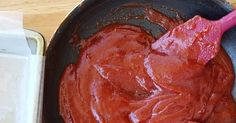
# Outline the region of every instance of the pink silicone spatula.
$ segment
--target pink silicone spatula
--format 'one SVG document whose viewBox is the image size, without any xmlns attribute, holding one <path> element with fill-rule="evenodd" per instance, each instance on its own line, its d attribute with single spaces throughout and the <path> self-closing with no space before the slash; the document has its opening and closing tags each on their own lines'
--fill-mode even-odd
<svg viewBox="0 0 236 123">
<path fill-rule="evenodd" d="M 169 31 L 159 39 L 152 44 L 152 49 L 158 53 L 171 56 L 171 55 L 175 56 L 179 56 L 184 59 L 184 58 L 187 59 L 194 60 L 199 63 L 204 64 L 205 64 L 210 60 L 215 57 L 218 52 L 220 48 L 220 46 L 221 38 L 224 32 L 233 27 L 236 25 L 236 10 L 232 11 L 232 12 L 220 19 L 215 21 L 208 20 L 203 18 L 199 16 L 196 16 L 186 22 Z"/>
</svg>

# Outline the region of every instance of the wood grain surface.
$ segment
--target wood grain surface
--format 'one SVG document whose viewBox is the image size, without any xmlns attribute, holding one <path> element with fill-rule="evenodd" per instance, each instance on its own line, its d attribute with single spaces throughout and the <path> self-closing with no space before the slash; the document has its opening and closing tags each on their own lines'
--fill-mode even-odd
<svg viewBox="0 0 236 123">
<path fill-rule="evenodd" d="M 24 27 L 30 29 L 37 31 L 43 34 L 46 40 L 48 45 L 51 38 L 53 34 L 63 20 L 66 15 L 76 6 L 83 0 L 0 0 L 0 10 L 9 11 L 20 11 L 24 13 Z M 236 0 L 229 0 L 227 1 L 231 3 L 236 7 Z"/>
<path fill-rule="evenodd" d="M 40 32 L 45 38 L 47 42 L 45 43 L 48 45 L 51 38 L 53 34 L 63 20 L 66 15 L 76 6 L 82 1 L 80 0 L 0 0 L 0 10 L 9 11 L 18 11 L 23 12 L 24 16 L 24 26 L 25 28 L 34 30 Z"/>
</svg>

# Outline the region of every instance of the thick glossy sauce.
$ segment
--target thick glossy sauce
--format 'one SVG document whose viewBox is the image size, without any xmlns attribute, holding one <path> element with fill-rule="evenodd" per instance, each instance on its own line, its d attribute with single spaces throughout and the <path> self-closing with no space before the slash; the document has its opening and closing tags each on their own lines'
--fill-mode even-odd
<svg viewBox="0 0 236 123">
<path fill-rule="evenodd" d="M 236 106 L 231 94 L 234 77 L 231 61 L 225 52 L 219 47 L 219 44 L 211 44 L 214 46 L 218 46 L 209 52 L 205 52 L 200 48 L 191 49 L 187 43 L 189 40 L 173 42 L 171 44 L 169 40 L 163 40 L 175 36 L 181 36 L 177 31 L 168 33 L 174 34 L 160 39 L 155 42 L 154 38 L 139 27 L 128 25 L 113 24 L 106 27 L 85 41 L 89 43 L 84 48 L 76 64 L 72 64 L 67 67 L 61 79 L 60 92 L 60 112 L 66 123 L 160 123 L 200 123 L 204 122 L 211 123 L 232 123 L 236 122 Z M 197 40 L 190 40 L 193 46 L 205 46 L 204 42 L 203 45 L 194 43 Z M 167 25 L 175 21 L 167 21 L 159 24 L 163 25 Z M 168 29 L 174 27 L 166 26 L 162 26 Z M 197 54 L 191 55 L 192 52 L 197 52 Z M 202 54 L 208 54 L 202 57 Z"/>
</svg>

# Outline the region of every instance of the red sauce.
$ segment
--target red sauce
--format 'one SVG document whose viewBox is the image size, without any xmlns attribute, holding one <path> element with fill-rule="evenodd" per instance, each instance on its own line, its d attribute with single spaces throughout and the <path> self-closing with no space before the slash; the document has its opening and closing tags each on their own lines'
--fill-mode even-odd
<svg viewBox="0 0 236 123">
<path fill-rule="evenodd" d="M 151 22 L 157 24 L 158 24 L 164 28 L 166 30 L 170 30 L 183 23 L 183 19 L 182 21 L 178 14 L 177 12 L 177 16 L 176 18 L 172 18 L 168 17 L 160 12 L 153 9 L 150 9 L 146 8 L 145 11 L 146 14 L 145 18 Z"/>
<path fill-rule="evenodd" d="M 138 123 L 195 123 L 199 122 L 216 123 L 236 123 L 236 105 L 231 94 L 234 77 L 232 66 L 230 59 L 221 47 L 213 48 L 212 52 L 205 52 L 204 48 L 199 48 L 200 46 L 207 47 L 204 43 L 193 43 L 197 40 L 190 40 L 189 37 L 184 37 L 180 32 L 184 30 L 171 31 L 157 41 L 148 33 L 139 27 L 128 25 L 113 24 L 106 27 L 88 39 L 88 43 L 83 50 L 76 64 L 72 64 L 67 67 L 61 79 L 60 92 L 60 113 L 66 123 Z M 179 36 L 184 40 L 172 42 L 164 39 L 173 38 L 173 36 Z M 193 51 L 188 43 L 196 47 Z M 199 57 L 206 53 L 205 57 Z M 199 29 L 196 25 L 195 31 Z M 191 36 L 191 32 L 186 36 Z M 161 24 L 170 24 L 164 22 Z M 194 52 L 198 53 L 191 55 Z"/>
</svg>

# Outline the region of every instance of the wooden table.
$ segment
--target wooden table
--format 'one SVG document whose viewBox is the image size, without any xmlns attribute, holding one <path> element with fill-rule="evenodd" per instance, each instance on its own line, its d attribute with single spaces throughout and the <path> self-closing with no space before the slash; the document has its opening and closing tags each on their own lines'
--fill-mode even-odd
<svg viewBox="0 0 236 123">
<path fill-rule="evenodd" d="M 66 15 L 76 6 L 83 0 L 0 0 L 0 10 L 13 11 L 20 11 L 24 13 L 24 27 L 30 29 L 40 32 L 45 38 L 47 42 L 46 44 L 48 45 L 51 38 L 51 37 L 60 24 L 63 20 Z"/>
<path fill-rule="evenodd" d="M 25 28 L 27 28 L 35 30 L 42 33 L 47 41 L 47 45 L 48 45 L 52 35 L 66 15 L 77 5 L 83 0 L 0 0 L 0 10 L 12 11 L 20 11 L 24 13 L 24 24 Z M 236 0 L 227 0 L 230 2 L 236 7 Z"/>
</svg>

